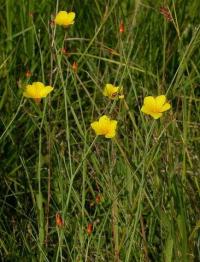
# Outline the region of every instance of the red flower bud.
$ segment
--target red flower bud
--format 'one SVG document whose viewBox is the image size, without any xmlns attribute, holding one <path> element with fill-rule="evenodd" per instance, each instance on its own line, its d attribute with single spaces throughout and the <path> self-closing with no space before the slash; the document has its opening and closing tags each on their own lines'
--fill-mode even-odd
<svg viewBox="0 0 200 262">
<path fill-rule="evenodd" d="M 124 33 L 125 29 L 124 26 L 124 22 L 122 20 L 120 23 L 119 31 L 120 33 Z"/>
<path fill-rule="evenodd" d="M 87 231 L 88 235 L 91 235 L 93 230 L 93 224 L 91 223 L 89 223 L 87 227 Z"/>
<path fill-rule="evenodd" d="M 29 70 L 27 70 L 25 74 L 26 76 L 26 78 L 30 78 L 32 75 L 31 71 Z"/>
<path fill-rule="evenodd" d="M 58 211 L 56 214 L 56 224 L 58 227 L 62 227 L 64 224 L 63 220 L 60 213 Z"/>
<path fill-rule="evenodd" d="M 78 63 L 75 61 L 74 60 L 72 67 L 75 73 L 77 73 L 78 69 Z"/>
</svg>

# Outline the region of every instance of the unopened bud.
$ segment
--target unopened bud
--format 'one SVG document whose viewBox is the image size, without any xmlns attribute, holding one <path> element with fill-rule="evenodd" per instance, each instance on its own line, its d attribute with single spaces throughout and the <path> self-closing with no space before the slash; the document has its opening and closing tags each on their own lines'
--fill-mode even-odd
<svg viewBox="0 0 200 262">
<path fill-rule="evenodd" d="M 74 60 L 72 67 L 75 73 L 77 73 L 78 69 L 78 63 L 75 61 Z"/>
<path fill-rule="evenodd" d="M 93 224 L 91 223 L 89 223 L 87 227 L 87 231 L 88 235 L 91 235 L 93 230 Z"/>
<path fill-rule="evenodd" d="M 31 71 L 29 70 L 27 70 L 25 74 L 26 76 L 26 78 L 30 78 L 32 75 Z"/>
<path fill-rule="evenodd" d="M 124 22 L 122 20 L 120 23 L 119 31 L 120 33 L 124 33 L 125 29 L 124 26 Z"/>
</svg>

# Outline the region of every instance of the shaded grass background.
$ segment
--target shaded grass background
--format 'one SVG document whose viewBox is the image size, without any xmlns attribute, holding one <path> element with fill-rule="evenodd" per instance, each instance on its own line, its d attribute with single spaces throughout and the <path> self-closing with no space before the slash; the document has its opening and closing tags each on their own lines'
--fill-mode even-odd
<svg viewBox="0 0 200 262">
<path fill-rule="evenodd" d="M 199 1 L 136 1 L 88 1 L 22 1 L 1 1 L 0 10 L 0 43 L 0 144 L 1 202 L 0 215 L 0 255 L 3 261 L 179 261 L 199 261 L 200 257 L 199 243 L 200 239 L 199 230 L 200 221 L 199 150 L 200 143 L 199 128 L 200 123 L 199 96 L 199 43 L 200 39 L 199 22 Z M 166 93 L 173 109 L 156 122 L 139 112 L 144 96 L 162 94 Z M 96 138 L 90 127 L 90 123 L 105 113 L 118 120 L 118 135 L 113 141 L 100 137 Z M 42 81 L 55 87 L 54 92 L 38 106 L 31 100 L 22 99 L 23 86 L 34 81 Z M 74 10 L 77 15 L 75 24 L 67 29 L 54 26 L 51 22 L 57 10 Z M 108 101 L 102 95 L 102 89 L 107 82 L 124 85 L 125 101 Z M 159 12 L 159 6 L 168 6 L 174 19 L 168 23 Z M 60 212 L 64 221 L 64 228 L 56 228 L 55 219 L 56 212 Z M 119 26 L 122 19 L 125 24 L 125 34 L 119 34 Z M 74 61 L 78 61 L 78 74 L 74 73 L 72 66 Z M 93 223 L 93 231 L 90 236 L 87 232 L 87 225 Z M 28 70 L 33 74 L 30 78 L 25 77 Z M 100 203 L 95 199 L 100 195 Z"/>
</svg>

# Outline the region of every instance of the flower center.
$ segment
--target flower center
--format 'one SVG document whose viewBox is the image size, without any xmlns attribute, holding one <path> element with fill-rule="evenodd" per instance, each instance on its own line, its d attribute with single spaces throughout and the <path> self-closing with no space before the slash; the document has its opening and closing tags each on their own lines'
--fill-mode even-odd
<svg viewBox="0 0 200 262">
<path fill-rule="evenodd" d="M 161 107 L 156 104 L 152 111 L 154 113 L 160 113 L 161 108 L 159 108 Z"/>
</svg>

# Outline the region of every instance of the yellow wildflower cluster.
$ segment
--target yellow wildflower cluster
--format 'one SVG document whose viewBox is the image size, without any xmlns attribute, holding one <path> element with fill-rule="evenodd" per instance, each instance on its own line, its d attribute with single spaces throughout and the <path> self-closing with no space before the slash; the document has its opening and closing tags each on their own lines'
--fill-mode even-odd
<svg viewBox="0 0 200 262">
<path fill-rule="evenodd" d="M 155 119 L 157 119 L 161 117 L 163 113 L 171 108 L 171 106 L 166 100 L 166 95 L 161 95 L 156 97 L 148 96 L 144 98 L 144 103 L 140 111 L 151 116 Z M 117 120 L 112 120 L 108 115 L 102 115 L 98 120 L 91 123 L 91 127 L 97 135 L 102 135 L 106 138 L 114 138 L 116 134 L 117 124 Z M 23 93 L 25 97 L 34 99 L 38 104 L 41 99 L 47 96 L 54 88 L 51 86 L 46 86 L 40 82 L 33 82 L 32 84 L 28 84 L 25 89 Z M 75 14 L 74 12 L 59 11 L 56 16 L 54 20 L 55 24 L 60 26 L 67 27 L 74 24 Z M 123 86 L 115 86 L 109 83 L 104 86 L 103 95 L 108 98 L 112 100 L 119 99 L 123 99 L 124 97 L 123 90 Z M 78 65 L 75 61 L 72 67 L 76 73 L 77 71 Z"/>
<path fill-rule="evenodd" d="M 161 95 L 156 97 L 150 96 L 144 98 L 144 104 L 141 109 L 142 112 L 151 116 L 155 119 L 157 119 L 161 117 L 163 113 L 171 108 L 171 105 L 167 102 L 166 101 L 166 97 L 165 95 Z M 115 120 L 110 120 L 109 116 L 103 115 L 105 116 L 100 117 L 98 122 L 97 120 L 91 124 L 92 129 L 95 131 L 96 135 L 103 135 L 107 138 L 113 138 L 116 134 L 117 121 Z M 103 94 L 108 97 L 112 99 L 113 99 L 113 95 L 111 94 L 117 94 L 119 89 L 119 87 L 115 87 L 109 84 L 107 84 L 104 90 Z"/>
</svg>

